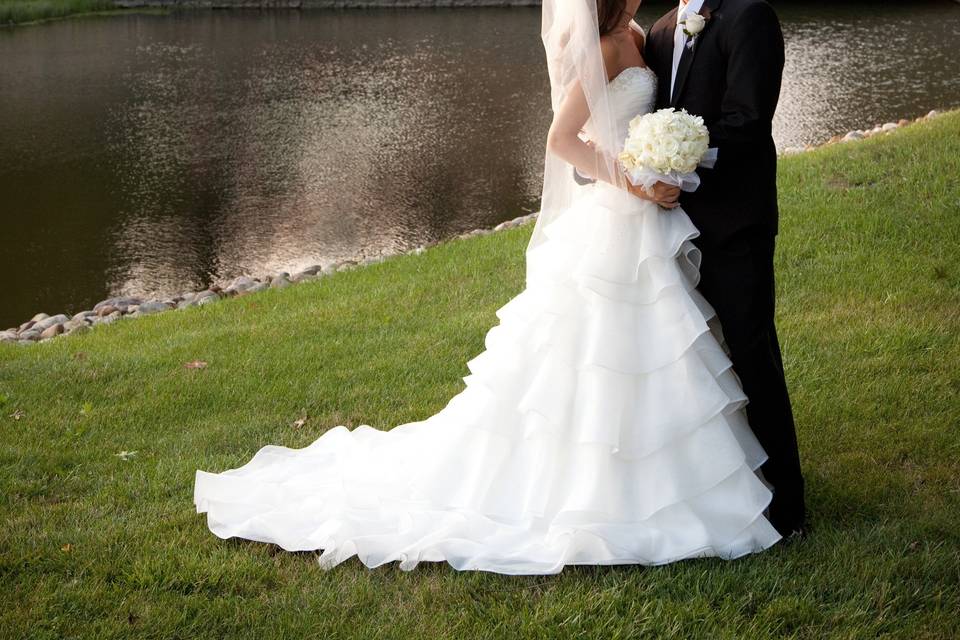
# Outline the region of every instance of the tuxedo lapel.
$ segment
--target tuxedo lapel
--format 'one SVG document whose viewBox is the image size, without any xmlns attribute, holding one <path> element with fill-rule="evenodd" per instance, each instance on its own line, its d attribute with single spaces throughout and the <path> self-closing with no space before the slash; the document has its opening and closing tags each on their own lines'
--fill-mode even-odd
<svg viewBox="0 0 960 640">
<path fill-rule="evenodd" d="M 692 47 L 685 47 L 678 64 L 676 79 L 674 83 L 674 89 L 670 99 L 670 105 L 674 106 L 679 98 L 683 89 L 695 56 L 705 32 L 709 29 L 710 22 L 712 15 L 722 3 L 722 0 L 705 0 L 699 13 L 707 18 L 707 25 L 694 41 Z"/>
<path fill-rule="evenodd" d="M 657 63 L 656 72 L 661 75 L 665 72 L 670 74 L 672 66 L 673 36 L 676 23 L 677 8 L 674 9 L 663 16 L 655 25 L 648 37 L 650 38 L 654 48 L 655 59 Z"/>
<path fill-rule="evenodd" d="M 663 17 L 663 26 L 658 34 L 659 46 L 659 50 L 656 56 L 663 62 L 663 66 L 670 68 L 670 62 L 673 58 L 673 31 L 676 27 L 677 23 L 677 9 L 675 6 L 672 11 Z"/>
<path fill-rule="evenodd" d="M 649 32 L 647 48 L 649 52 L 646 62 L 651 65 L 658 78 L 657 101 L 657 109 L 669 106 L 670 101 L 670 87 L 672 68 L 673 37 L 676 21 L 677 8 L 674 8 L 655 23 Z"/>
</svg>

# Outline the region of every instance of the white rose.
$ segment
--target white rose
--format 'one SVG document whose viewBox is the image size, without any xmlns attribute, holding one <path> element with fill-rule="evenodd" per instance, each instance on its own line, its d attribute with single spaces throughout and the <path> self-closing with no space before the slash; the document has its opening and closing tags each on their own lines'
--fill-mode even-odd
<svg viewBox="0 0 960 640">
<path fill-rule="evenodd" d="M 683 159 L 679 155 L 675 155 L 667 158 L 667 171 L 672 171 L 676 172 L 681 170 L 683 166 Z"/>
<path fill-rule="evenodd" d="M 701 32 L 704 29 L 706 22 L 705 18 L 699 14 L 692 14 L 694 15 L 687 16 L 684 23 L 684 30 L 690 37 L 695 36 Z"/>
</svg>

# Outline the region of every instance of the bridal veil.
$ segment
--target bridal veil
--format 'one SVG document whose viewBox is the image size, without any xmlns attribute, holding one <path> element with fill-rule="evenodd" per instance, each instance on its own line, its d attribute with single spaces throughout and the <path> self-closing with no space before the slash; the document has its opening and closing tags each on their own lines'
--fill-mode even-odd
<svg viewBox="0 0 960 640">
<path fill-rule="evenodd" d="M 551 107 L 555 115 L 567 99 L 585 99 L 589 112 L 589 123 L 592 141 L 600 148 L 615 149 L 621 141 L 616 140 L 616 124 L 611 108 L 608 92 L 608 80 L 601 51 L 596 0 L 543 0 L 541 34 L 546 56 L 551 89 Z M 569 209 L 583 187 L 574 179 L 574 168 L 547 147 L 545 158 L 541 208 L 528 247 L 528 252 L 545 241 L 544 228 Z M 624 181 L 622 174 L 616 171 L 614 154 L 597 154 L 597 163 L 606 165 L 595 167 L 594 175 L 605 173 Z"/>
</svg>

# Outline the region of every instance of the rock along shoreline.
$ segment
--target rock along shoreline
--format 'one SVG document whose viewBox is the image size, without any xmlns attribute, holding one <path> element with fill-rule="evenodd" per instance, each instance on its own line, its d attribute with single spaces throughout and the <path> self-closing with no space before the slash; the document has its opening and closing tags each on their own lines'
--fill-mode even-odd
<svg viewBox="0 0 960 640">
<path fill-rule="evenodd" d="M 517 227 L 535 220 L 538 211 L 500 223 L 491 229 L 480 228 L 465 232 L 451 238 L 418 246 L 412 249 L 365 259 L 360 261 L 346 260 L 311 266 L 292 275 L 284 271 L 258 276 L 239 276 L 223 286 L 215 285 L 200 291 L 188 291 L 168 298 L 149 299 L 127 296 L 111 297 L 96 303 L 93 308 L 70 315 L 61 313 L 53 316 L 41 312 L 18 326 L 0 332 L 0 342 L 23 344 L 34 344 L 63 336 L 84 333 L 100 325 L 108 324 L 119 320 L 209 304 L 225 298 L 242 296 L 273 288 L 283 288 L 301 282 L 317 280 L 339 272 L 381 262 L 388 258 L 405 254 L 419 254 L 428 248 L 443 242 L 489 234 L 505 229 Z M 933 111 L 913 120 L 905 119 L 876 126 L 870 129 L 852 131 L 833 137 L 822 144 L 787 148 L 782 151 L 781 156 L 793 155 L 829 145 L 849 142 L 886 134 L 909 124 L 935 118 L 940 112 Z"/>
<path fill-rule="evenodd" d="M 273 288 L 284 288 L 297 283 L 317 280 L 339 272 L 381 262 L 388 258 L 406 254 L 418 254 L 435 245 L 459 239 L 484 235 L 525 224 L 535 219 L 536 212 L 500 223 L 491 229 L 481 228 L 462 233 L 446 240 L 428 243 L 409 250 L 376 256 L 358 261 L 344 260 L 323 265 L 316 264 L 294 274 L 283 271 L 259 276 L 239 276 L 223 286 L 215 285 L 200 291 L 188 291 L 168 298 L 146 299 L 130 296 L 110 297 L 95 304 L 93 308 L 70 315 L 64 314 L 51 315 L 40 313 L 18 326 L 0 332 L 0 342 L 24 344 L 32 344 L 63 336 L 84 333 L 100 325 L 108 324 L 124 318 L 131 318 L 214 303 L 225 298 L 242 296 Z"/>
</svg>

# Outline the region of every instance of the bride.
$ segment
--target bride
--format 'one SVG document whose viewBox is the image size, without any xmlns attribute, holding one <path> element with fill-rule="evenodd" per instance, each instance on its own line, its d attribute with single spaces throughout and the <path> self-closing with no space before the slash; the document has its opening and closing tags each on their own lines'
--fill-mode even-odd
<svg viewBox="0 0 960 640">
<path fill-rule="evenodd" d="M 322 550 L 318 562 L 328 569 L 356 555 L 368 568 L 399 560 L 399 568 L 411 571 L 420 561 L 445 561 L 458 570 L 481 570 L 509 574 L 553 574 L 572 564 L 661 564 L 702 555 L 731 559 L 769 547 L 781 538 L 764 514 L 772 495 L 757 468 L 767 459 L 745 418 L 746 398 L 723 345 L 713 310 L 696 290 L 700 254 L 691 242 L 699 233 L 676 202 L 677 193 L 662 185 L 649 194 L 627 184 L 615 160 L 631 118 L 653 108 L 657 81 L 641 57 L 643 33 L 632 20 L 641 0 L 544 0 L 542 31 L 551 83 L 554 118 L 548 137 L 541 211 L 526 252 L 526 288 L 497 311 L 499 323 L 486 333 L 485 350 L 467 363 L 466 388 L 431 417 L 383 431 L 367 426 L 332 428 L 304 449 L 263 446 L 246 465 L 220 473 L 196 472 L 194 503 L 214 534 L 276 544 L 288 551 Z"/>
</svg>

